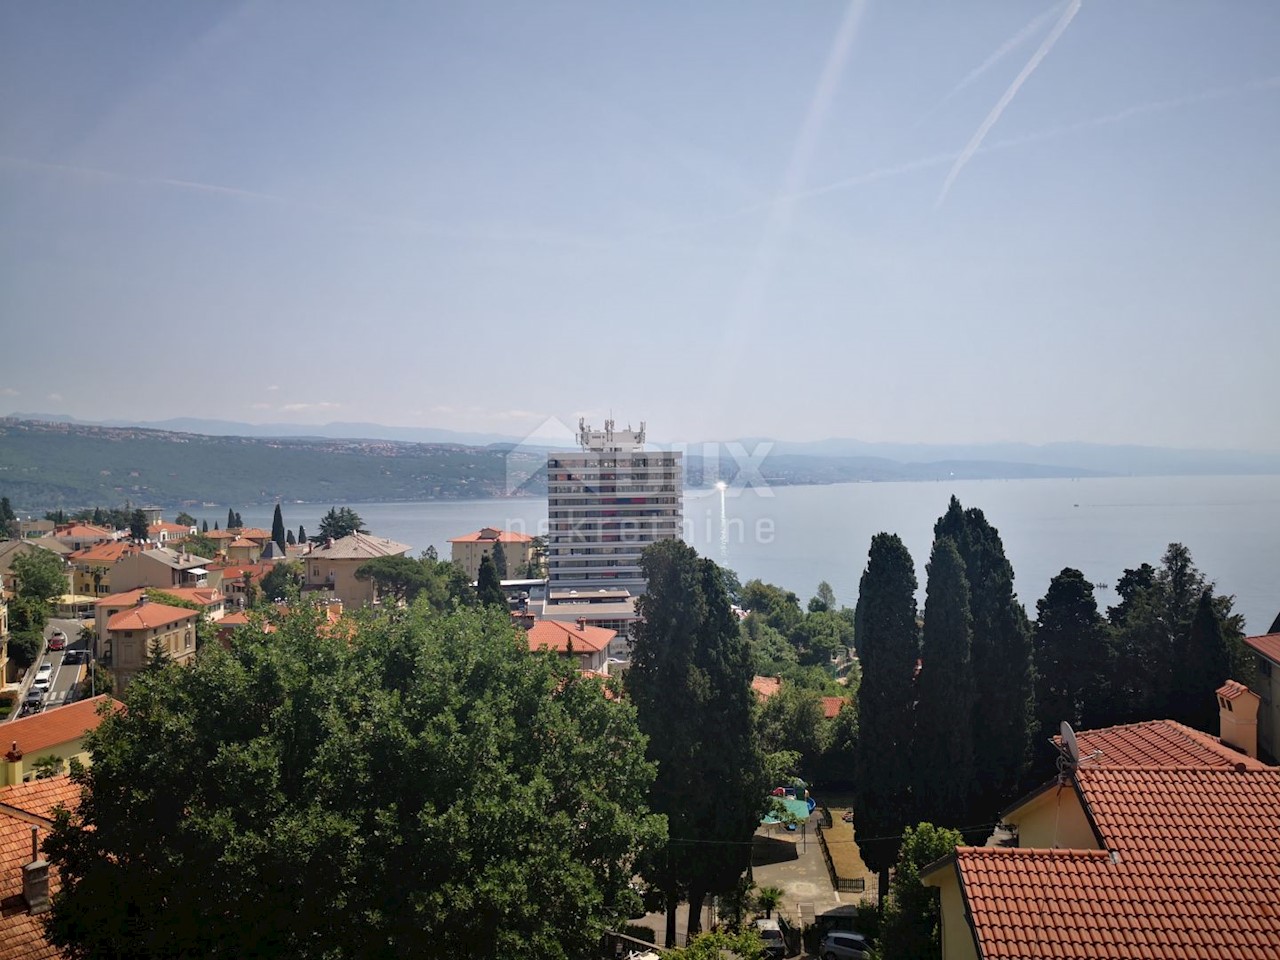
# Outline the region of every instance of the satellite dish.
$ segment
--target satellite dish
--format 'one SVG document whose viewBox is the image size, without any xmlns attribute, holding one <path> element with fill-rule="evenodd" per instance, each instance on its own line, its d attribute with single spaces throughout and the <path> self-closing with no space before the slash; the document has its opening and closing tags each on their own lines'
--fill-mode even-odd
<svg viewBox="0 0 1280 960">
<path fill-rule="evenodd" d="M 1064 750 L 1073 765 L 1078 765 L 1080 760 L 1080 755 L 1078 743 L 1073 730 L 1067 721 L 1062 721 L 1060 725 L 1060 734 Z"/>
</svg>

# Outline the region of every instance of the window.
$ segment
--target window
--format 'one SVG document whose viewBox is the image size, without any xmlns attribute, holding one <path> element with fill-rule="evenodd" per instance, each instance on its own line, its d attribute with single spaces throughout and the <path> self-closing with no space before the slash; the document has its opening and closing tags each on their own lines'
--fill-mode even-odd
<svg viewBox="0 0 1280 960">
<path fill-rule="evenodd" d="M 1262 657 L 1257 657 L 1257 665 L 1258 673 L 1263 676 L 1271 676 L 1272 670 L 1270 661 Z"/>
</svg>

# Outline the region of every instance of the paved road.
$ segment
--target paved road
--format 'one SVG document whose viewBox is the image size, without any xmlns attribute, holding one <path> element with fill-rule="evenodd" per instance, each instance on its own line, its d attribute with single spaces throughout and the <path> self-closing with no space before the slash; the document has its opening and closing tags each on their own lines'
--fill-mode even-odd
<svg viewBox="0 0 1280 960">
<path fill-rule="evenodd" d="M 84 667 L 82 663 L 65 663 L 65 653 L 71 650 L 87 650 L 87 644 L 78 638 L 83 624 L 78 620 L 55 618 L 48 621 L 44 631 L 46 647 L 33 665 L 35 669 L 47 661 L 53 668 L 50 689 L 44 698 L 44 709 L 49 710 L 72 702 L 76 685 L 83 675 Z M 56 630 L 62 630 L 67 637 L 68 645 L 65 651 L 53 651 L 48 649 L 48 641 Z M 24 681 L 22 689 L 24 698 L 35 673 L 34 669 L 28 671 L 29 675 Z M 17 719 L 19 711 L 15 710 L 10 719 Z"/>
</svg>

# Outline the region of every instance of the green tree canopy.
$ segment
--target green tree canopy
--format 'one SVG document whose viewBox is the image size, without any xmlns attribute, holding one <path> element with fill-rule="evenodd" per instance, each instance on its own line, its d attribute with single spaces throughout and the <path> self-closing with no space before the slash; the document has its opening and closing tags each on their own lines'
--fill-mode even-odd
<svg viewBox="0 0 1280 960">
<path fill-rule="evenodd" d="M 975 688 L 971 662 L 972 620 L 969 609 L 969 590 L 962 561 L 953 541 L 945 537 L 935 540 L 928 568 L 922 639 L 922 668 L 916 690 L 913 802 L 917 817 L 961 827 L 972 802 L 973 750 L 972 714 Z"/>
<path fill-rule="evenodd" d="M 128 711 L 110 714 L 89 739 L 94 764 L 73 775 L 87 789 L 77 815 L 60 814 L 44 849 L 63 877 L 48 935 L 70 957 L 284 957 L 331 960 L 374 957 L 575 958 L 589 955 L 604 928 L 627 918 L 636 904 L 628 886 L 639 849 L 662 841 L 662 820 L 646 810 L 645 796 L 654 776 L 631 704 L 605 699 L 601 686 L 552 658 L 531 656 L 503 617 L 469 609 L 436 615 L 422 605 L 405 613 L 360 620 L 351 638 L 320 630 L 320 613 L 305 607 L 277 620 L 274 634 L 239 631 L 229 652 L 211 643 L 189 668 L 142 673 L 131 683 Z"/>
<path fill-rule="evenodd" d="M 15 537 L 17 528 L 16 524 L 17 518 L 15 513 L 7 496 L 2 496 L 0 500 L 0 538 Z"/>
<path fill-rule="evenodd" d="M 770 626 L 787 635 L 799 624 L 803 616 L 798 597 L 795 593 L 757 579 L 752 579 L 742 589 L 742 607 L 746 610 L 760 613 Z"/>
<path fill-rule="evenodd" d="M 834 591 L 830 584 L 824 580 L 819 583 L 815 596 L 810 599 L 808 605 L 808 612 L 813 613 L 832 611 L 836 609 L 837 603 Z"/>
<path fill-rule="evenodd" d="M 508 579 L 508 563 L 506 551 L 501 541 L 496 541 L 493 548 L 492 555 L 493 562 L 498 576 L 500 580 Z"/>
<path fill-rule="evenodd" d="M 881 874 L 881 892 L 887 892 L 887 872 L 898 852 L 897 836 L 908 821 L 910 805 L 911 758 L 914 691 L 913 677 L 919 652 L 915 594 L 917 583 L 912 558 L 897 534 L 879 533 L 872 538 L 867 565 L 860 580 L 855 632 L 863 676 L 856 703 L 858 734 L 855 753 L 854 827 L 859 847 L 867 866 Z"/>
<path fill-rule="evenodd" d="M 196 526 L 197 522 L 196 518 L 185 511 L 181 511 L 177 515 L 174 522 L 179 525 L 190 527 Z"/>
<path fill-rule="evenodd" d="M 238 525 L 236 519 L 236 512 L 229 507 L 226 522 L 226 529 L 229 530 L 235 529 Z"/>
<path fill-rule="evenodd" d="M 970 822 L 978 822 L 1016 797 L 1032 758 L 1032 741 L 1035 729 L 1033 649 L 1029 622 L 1013 591 L 1014 570 L 1006 558 L 999 534 L 978 508 L 964 509 L 953 495 L 945 514 L 934 524 L 935 539 L 947 537 L 954 542 L 963 562 L 969 587 L 969 605 L 973 623 L 971 658 L 975 686 L 972 716 L 975 783 L 979 786 L 973 809 L 965 813 Z"/>
<path fill-rule="evenodd" d="M 671 843 L 645 863 L 644 876 L 663 893 L 667 909 L 666 944 L 675 945 L 675 906 L 685 893 L 689 902 L 689 934 L 698 933 L 700 909 L 707 895 L 732 891 L 750 862 L 751 839 L 767 803 L 763 758 L 754 736 L 751 656 L 730 605 L 718 567 L 679 540 L 655 542 L 642 553 L 640 564 L 649 586 L 638 600 L 631 669 L 626 674 L 627 689 L 636 706 L 640 726 L 649 738 L 649 758 L 658 764 L 658 777 L 650 796 L 654 810 L 667 816 Z"/>
<path fill-rule="evenodd" d="M 1078 569 L 1065 568 L 1051 580 L 1045 596 L 1037 604 L 1038 616 L 1034 634 L 1036 658 L 1037 692 L 1036 697 L 1041 739 L 1056 734 L 1062 721 L 1067 721 L 1078 730 L 1104 725 L 1112 709 L 1112 686 L 1116 673 L 1116 658 L 1110 630 L 1098 610 L 1093 586 Z"/>
<path fill-rule="evenodd" d="M 1199 730 L 1213 733 L 1219 729 L 1219 709 L 1214 691 L 1232 676 L 1232 651 L 1220 614 L 1215 607 L 1212 586 L 1202 590 L 1191 624 L 1185 646 L 1174 668 L 1173 699 L 1179 708 L 1175 718 Z"/>
<path fill-rule="evenodd" d="M 139 508 L 134 510 L 130 516 L 128 526 L 130 535 L 135 542 L 141 543 L 149 539 L 149 523 L 147 515 L 144 511 Z"/>
<path fill-rule="evenodd" d="M 16 553 L 10 565 L 17 578 L 17 597 L 46 603 L 67 593 L 68 583 L 62 559 L 50 551 L 38 548 L 32 550 Z"/>
<path fill-rule="evenodd" d="M 312 539 L 321 544 L 329 539 L 337 540 L 357 532 L 367 533 L 362 520 L 351 508 L 345 506 L 341 508 L 332 508 L 322 517 L 318 535 Z M 301 541 L 304 532 L 300 526 L 299 536 Z"/>
<path fill-rule="evenodd" d="M 487 554 L 482 557 L 479 567 L 476 590 L 479 602 L 483 605 L 492 606 L 505 610 L 509 607 L 506 597 L 501 587 L 499 577 L 491 556 Z"/>
<path fill-rule="evenodd" d="M 260 585 L 262 596 L 268 601 L 274 601 L 294 598 L 302 588 L 305 578 L 302 564 L 295 560 L 285 560 L 274 565 L 262 578 Z"/>
<path fill-rule="evenodd" d="M 280 550 L 284 551 L 286 544 L 285 526 L 282 515 L 281 506 L 278 502 L 274 509 L 271 537 L 272 541 L 276 543 Z"/>
<path fill-rule="evenodd" d="M 958 831 L 939 828 L 928 822 L 921 822 L 914 828 L 908 827 L 902 839 L 902 847 L 895 869 L 889 898 L 885 910 L 880 943 L 883 960 L 941 960 L 939 891 L 935 888 L 927 888 L 920 882 L 920 872 L 924 867 L 953 852 L 964 840 Z"/>
<path fill-rule="evenodd" d="M 429 584 L 430 576 L 422 561 L 403 555 L 377 557 L 362 564 L 355 572 L 356 579 L 367 581 L 372 580 L 384 601 L 399 602 L 412 602 Z"/>
</svg>

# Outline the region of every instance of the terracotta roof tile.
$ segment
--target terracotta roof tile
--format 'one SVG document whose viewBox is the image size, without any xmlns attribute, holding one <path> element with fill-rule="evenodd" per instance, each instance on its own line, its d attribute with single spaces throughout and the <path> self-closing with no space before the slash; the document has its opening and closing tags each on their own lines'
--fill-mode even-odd
<svg viewBox="0 0 1280 960">
<path fill-rule="evenodd" d="M 271 539 L 271 532 L 261 528 L 248 528 L 239 530 L 239 535 L 241 538 L 252 539 L 256 538 L 261 539 Z"/>
<path fill-rule="evenodd" d="M 1205 767 L 1232 768 L 1241 761 L 1250 769 L 1263 769 L 1266 765 L 1223 744 L 1218 738 L 1170 720 L 1156 720 L 1080 732 L 1077 737 L 1084 768 L 1108 768 L 1138 766 L 1173 767 Z M 1090 758 L 1096 752 L 1098 757 Z"/>
<path fill-rule="evenodd" d="M 756 695 L 762 700 L 766 700 L 781 691 L 782 682 L 780 677 L 769 677 L 756 675 L 753 679 L 751 686 Z"/>
<path fill-rule="evenodd" d="M 328 543 L 314 544 L 308 558 L 320 558 L 340 560 L 351 559 L 372 559 L 378 557 L 404 554 L 411 550 L 410 546 L 388 539 L 357 532 Z"/>
<path fill-rule="evenodd" d="M 96 544 L 71 553 L 68 557 L 69 562 L 95 563 L 112 565 L 124 556 L 139 552 L 139 548 L 133 544 L 125 541 L 112 541 L 114 542 Z"/>
<path fill-rule="evenodd" d="M 112 709 L 121 709 L 124 705 L 105 694 L 9 722 L 0 729 L 0 748 L 7 752 L 15 741 L 20 752 L 27 754 L 72 741 L 98 726 L 102 720 L 97 712 L 99 705 L 110 702 Z"/>
<path fill-rule="evenodd" d="M 1219 688 L 1214 692 L 1219 696 L 1227 700 L 1233 701 L 1249 691 L 1248 686 L 1233 680 L 1228 680 Z"/>
<path fill-rule="evenodd" d="M 152 629 L 179 622 L 184 619 L 198 617 L 198 611 L 166 605 L 161 603 L 149 602 L 119 612 L 111 616 L 106 624 L 109 631 Z"/>
<path fill-rule="evenodd" d="M 929 870 L 954 869 L 958 874 L 983 960 L 1039 960 L 1043 958 L 1150 957 L 1162 960 L 1275 960 L 1280 950 L 1280 768 L 1253 763 L 1197 731 L 1167 721 L 1079 733 L 1083 754 L 1088 743 L 1101 744 L 1104 754 L 1095 765 L 1081 765 L 1072 782 L 1106 849 L 1096 850 L 964 847 Z"/>
<path fill-rule="evenodd" d="M 136 606 L 140 598 L 146 594 L 148 590 L 153 590 L 206 606 L 213 605 L 225 599 L 218 589 L 210 587 L 180 587 L 148 588 L 144 587 L 111 595 L 96 601 L 95 606 L 120 608 Z"/>
<path fill-rule="evenodd" d="M 1246 637 L 1244 642 L 1256 651 L 1275 663 L 1280 665 L 1280 632 L 1250 637 Z"/>
<path fill-rule="evenodd" d="M 851 702 L 851 698 L 847 697 L 829 697 L 822 697 L 823 712 L 826 719 L 831 719 L 835 718 L 846 704 Z"/>
<path fill-rule="evenodd" d="M 547 620 L 537 621 L 529 630 L 527 637 L 530 651 L 545 649 L 561 653 L 566 653 L 571 642 L 575 652 L 588 652 L 598 653 L 606 649 L 610 641 L 616 636 L 616 632 L 605 628 L 589 626 L 579 629 L 577 625 Z"/>
<path fill-rule="evenodd" d="M 482 542 L 529 543 L 535 538 L 529 535 L 491 528 L 483 528 L 482 530 L 449 539 L 449 543 Z"/>
<path fill-rule="evenodd" d="M 34 824 L 43 833 L 54 808 L 60 806 L 74 810 L 79 803 L 80 787 L 64 776 L 0 788 L 0 960 L 55 960 L 63 955 L 44 939 L 44 925 L 48 915 L 31 917 L 21 894 L 21 867 L 30 861 L 32 821 L 24 814 L 33 814 L 45 821 Z M 57 870 L 50 867 L 50 892 L 55 893 L 60 885 Z"/>
</svg>

